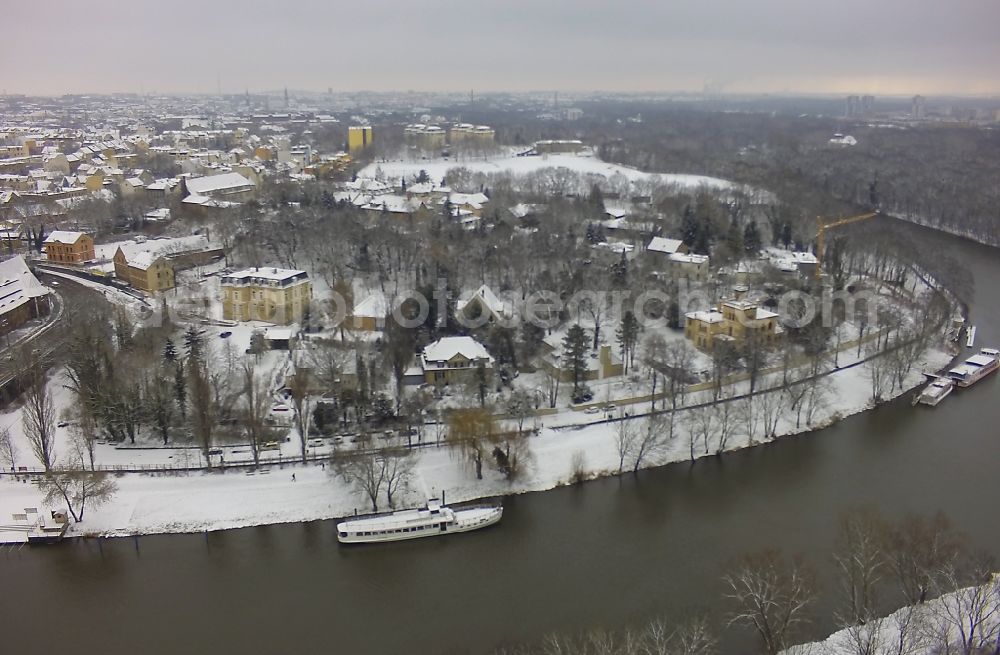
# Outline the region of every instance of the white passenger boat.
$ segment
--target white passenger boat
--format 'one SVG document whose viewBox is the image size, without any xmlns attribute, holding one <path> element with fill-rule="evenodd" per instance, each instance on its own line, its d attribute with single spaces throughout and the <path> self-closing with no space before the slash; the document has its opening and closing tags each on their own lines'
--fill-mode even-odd
<svg viewBox="0 0 1000 655">
<path fill-rule="evenodd" d="M 470 531 L 490 526 L 500 521 L 503 511 L 502 506 L 475 506 L 452 508 L 444 506 L 438 499 L 430 499 L 425 508 L 398 511 L 392 513 L 346 520 L 337 525 L 338 541 L 342 543 L 371 543 L 395 541 L 442 535 L 450 533 Z"/>
<path fill-rule="evenodd" d="M 960 387 L 968 387 L 1000 368 L 1000 351 L 990 348 L 983 348 L 979 354 L 969 358 L 962 364 L 948 371 L 948 377 L 954 380 L 956 385 Z"/>
<path fill-rule="evenodd" d="M 955 384 L 952 379 L 945 377 L 939 377 L 926 387 L 918 398 L 918 402 L 926 405 L 935 406 L 951 393 L 954 388 Z"/>
</svg>

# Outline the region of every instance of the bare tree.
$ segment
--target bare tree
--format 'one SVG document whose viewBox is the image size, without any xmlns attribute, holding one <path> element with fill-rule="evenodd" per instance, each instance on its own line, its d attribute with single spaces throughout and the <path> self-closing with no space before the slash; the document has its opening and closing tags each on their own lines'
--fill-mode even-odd
<svg viewBox="0 0 1000 655">
<path fill-rule="evenodd" d="M 660 454 L 664 447 L 667 434 L 667 424 L 673 417 L 660 414 L 649 415 L 645 422 L 645 428 L 637 431 L 632 450 L 633 463 L 632 467 L 633 473 L 637 473 L 643 463 Z"/>
<path fill-rule="evenodd" d="M 808 381 L 798 381 L 787 385 L 784 389 L 785 398 L 788 404 L 789 411 L 795 412 L 795 428 L 798 429 L 801 424 L 801 419 L 805 403 L 809 393 L 810 386 Z"/>
<path fill-rule="evenodd" d="M 313 405 L 309 396 L 311 376 L 307 369 L 298 368 L 292 378 L 289 388 L 295 428 L 299 439 L 301 460 L 304 464 L 307 460 L 307 447 L 310 425 L 312 417 Z"/>
<path fill-rule="evenodd" d="M 532 393 L 524 389 L 519 388 L 512 391 L 506 403 L 506 411 L 509 417 L 517 422 L 517 431 L 522 432 L 525 419 L 533 415 Z"/>
<path fill-rule="evenodd" d="M 384 486 L 389 508 L 394 507 L 394 497 L 398 491 L 406 488 L 413 474 L 415 464 L 413 452 L 406 448 L 393 448 L 381 451 L 377 458 L 383 470 Z"/>
<path fill-rule="evenodd" d="M 578 314 L 586 314 L 590 318 L 593 328 L 592 349 L 596 351 L 598 347 L 600 339 L 600 331 L 606 320 L 607 304 L 607 298 L 605 294 L 596 292 L 584 293 L 578 302 L 576 309 Z"/>
<path fill-rule="evenodd" d="M 675 412 L 684 403 L 688 385 L 692 378 L 692 365 L 694 353 L 690 345 L 685 341 L 675 340 L 665 345 L 662 351 L 662 359 L 658 360 L 664 377 L 664 401 L 669 403 L 671 411 Z M 670 437 L 672 441 L 674 425 L 670 424 Z"/>
<path fill-rule="evenodd" d="M 532 460 L 528 434 L 522 431 L 504 431 L 495 433 L 490 440 L 493 446 L 491 453 L 495 467 L 508 481 L 512 481 L 522 475 Z"/>
<path fill-rule="evenodd" d="M 716 434 L 718 438 L 716 450 L 716 455 L 721 455 L 725 450 L 731 438 L 735 436 L 740 428 L 740 422 L 737 420 L 739 407 L 736 402 L 727 398 L 728 392 L 724 390 L 718 402 L 712 406 L 717 422 Z"/>
<path fill-rule="evenodd" d="M 761 410 L 758 408 L 760 395 L 747 394 L 742 398 L 737 401 L 737 419 L 743 422 L 743 430 L 747 437 L 747 442 L 748 446 L 754 446 L 756 434 L 761 422 Z"/>
<path fill-rule="evenodd" d="M 71 416 L 69 428 L 75 457 L 78 461 L 88 463 L 91 471 L 96 470 L 96 448 L 98 433 L 97 427 L 93 418 L 88 412 L 81 408 Z"/>
<path fill-rule="evenodd" d="M 954 532 L 950 522 L 944 514 L 938 513 L 930 519 L 916 516 L 907 516 L 886 535 L 885 549 L 889 565 L 906 602 L 911 605 L 921 604 L 925 602 L 934 588 L 940 586 L 939 579 L 940 572 L 953 568 L 962 548 L 962 541 Z"/>
<path fill-rule="evenodd" d="M 87 505 L 94 507 L 109 502 L 117 491 L 117 485 L 106 473 L 81 470 L 83 466 L 83 461 L 77 461 L 74 465 L 77 470 L 65 470 L 57 472 L 50 472 L 41 478 L 39 486 L 45 495 L 45 503 L 50 504 L 62 499 L 75 522 L 82 522 Z"/>
<path fill-rule="evenodd" d="M 544 386 L 548 402 L 550 408 L 555 408 L 557 403 L 560 385 L 560 371 L 556 371 L 551 374 L 543 375 Z"/>
<path fill-rule="evenodd" d="M 40 364 L 36 361 L 25 370 L 25 388 L 23 399 L 22 420 L 25 434 L 33 454 L 41 463 L 46 471 L 51 470 L 55 457 L 55 412 L 54 401 L 46 383 L 46 378 Z"/>
<path fill-rule="evenodd" d="M 837 618 L 840 624 L 845 627 L 854 652 L 858 655 L 880 655 L 883 635 L 882 628 L 885 619 L 878 615 L 877 593 L 883 579 L 889 572 L 883 549 L 887 527 L 881 517 L 873 510 L 862 508 L 849 511 L 841 516 L 839 534 L 833 558 L 837 569 L 841 596 L 840 608 L 837 612 Z"/>
<path fill-rule="evenodd" d="M 188 419 L 191 425 L 192 433 L 201 449 L 207 466 L 211 467 L 211 458 L 209 452 L 212 448 L 216 422 L 215 403 L 213 402 L 211 388 L 205 362 L 194 356 L 189 356 L 186 367 L 189 379 L 188 385 L 190 404 Z"/>
<path fill-rule="evenodd" d="M 244 435 L 247 439 L 255 465 L 259 465 L 261 451 L 263 444 L 271 439 L 272 431 L 267 422 L 269 410 L 269 397 L 265 383 L 259 379 L 252 364 L 246 363 L 243 369 L 243 404 L 241 410 L 238 414 L 238 419 Z"/>
<path fill-rule="evenodd" d="M 570 482 L 575 484 L 587 480 L 586 457 L 584 450 L 577 449 L 571 454 L 570 471 Z"/>
<path fill-rule="evenodd" d="M 765 440 L 776 438 L 777 429 L 784 407 L 783 391 L 773 391 L 761 394 L 757 396 L 761 419 L 762 435 Z"/>
<path fill-rule="evenodd" d="M 788 565 L 778 551 L 767 550 L 742 557 L 723 579 L 730 592 L 726 595 L 734 601 L 738 607 L 731 617 L 729 623 L 750 626 L 757 632 L 768 655 L 775 655 L 790 645 L 795 629 L 806 621 L 806 609 L 815 597 L 812 576 L 797 558 Z"/>
<path fill-rule="evenodd" d="M 828 405 L 828 399 L 832 393 L 833 389 L 833 385 L 830 379 L 825 376 L 814 376 L 806 383 L 807 389 L 803 403 L 806 421 L 807 426 L 811 426 L 819 414 Z"/>
<path fill-rule="evenodd" d="M 709 454 L 709 441 L 716 427 L 716 415 L 714 407 L 709 404 L 694 408 L 689 411 L 688 420 L 688 424 L 690 460 L 695 461 L 695 448 L 699 438 L 701 439 L 705 454 Z"/>
<path fill-rule="evenodd" d="M 335 455 L 331 461 L 332 467 L 342 478 L 346 482 L 365 494 L 371 503 L 373 512 L 378 511 L 378 498 L 385 482 L 385 469 L 374 452 L 355 452 Z"/>
<path fill-rule="evenodd" d="M 482 479 L 482 470 L 485 457 L 491 450 L 491 445 L 496 439 L 496 424 L 491 412 L 488 408 L 476 408 L 455 411 L 449 416 L 447 438 L 449 442 L 456 444 L 472 464 L 477 479 Z"/>
<path fill-rule="evenodd" d="M 636 438 L 636 434 L 634 422 L 630 420 L 619 420 L 615 426 L 615 442 L 616 450 L 619 460 L 618 474 L 622 473 L 626 459 L 630 459 L 635 448 Z"/>
<path fill-rule="evenodd" d="M 891 364 L 887 358 L 880 354 L 876 344 L 868 344 L 865 348 L 865 354 L 868 358 L 864 364 L 870 384 L 872 402 L 877 403 L 882 401 L 892 382 L 892 369 Z"/>
<path fill-rule="evenodd" d="M 9 467 L 12 472 L 16 469 L 16 461 L 18 453 L 17 447 L 12 438 L 11 433 L 9 428 L 3 428 L 0 432 L 0 462 L 2 462 L 5 468 Z"/>
<path fill-rule="evenodd" d="M 991 651 L 996 654 L 1000 641 L 1000 579 L 994 572 L 994 564 L 990 557 L 984 555 L 971 558 L 966 562 L 952 564 L 942 571 L 943 594 L 934 605 L 935 614 L 939 621 L 949 628 L 948 634 L 957 634 L 961 655 L 973 655 Z M 943 652 L 950 652 L 950 643 L 941 644 Z"/>
</svg>

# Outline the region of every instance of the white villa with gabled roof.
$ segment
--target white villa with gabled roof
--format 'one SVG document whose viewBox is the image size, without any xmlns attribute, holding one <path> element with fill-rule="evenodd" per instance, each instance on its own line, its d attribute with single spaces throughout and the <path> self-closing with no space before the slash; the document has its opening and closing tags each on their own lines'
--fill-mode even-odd
<svg viewBox="0 0 1000 655">
<path fill-rule="evenodd" d="M 447 384 L 464 380 L 482 366 L 488 379 L 492 378 L 494 359 L 483 346 L 471 337 L 465 336 L 456 337 L 444 337 L 425 347 L 421 356 L 421 361 L 425 382 L 432 384 Z"/>
</svg>

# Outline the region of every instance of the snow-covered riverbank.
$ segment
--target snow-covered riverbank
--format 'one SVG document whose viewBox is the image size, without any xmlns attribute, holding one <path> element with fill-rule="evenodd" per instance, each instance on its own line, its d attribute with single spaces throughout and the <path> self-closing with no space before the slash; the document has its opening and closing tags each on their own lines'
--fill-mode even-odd
<svg viewBox="0 0 1000 655">
<path fill-rule="evenodd" d="M 971 646 L 974 652 L 994 652 L 1000 643 L 1000 578 L 996 578 L 983 586 L 963 588 L 917 606 L 904 607 L 886 617 L 871 621 L 867 625 L 843 629 L 832 634 L 825 640 L 798 645 L 783 651 L 783 655 L 855 655 L 861 651 L 876 655 L 905 653 L 909 655 L 931 655 L 936 653 L 965 652 L 964 647 Z"/>
<path fill-rule="evenodd" d="M 87 510 L 84 522 L 71 526 L 71 534 L 114 536 L 215 530 L 266 524 L 330 519 L 369 509 L 364 497 L 332 474 L 330 466 L 316 464 L 271 466 L 268 472 L 249 474 L 242 470 L 215 473 L 163 474 L 120 474 L 116 479 L 119 489 L 111 504 Z M 445 446 L 424 448 L 418 454 L 413 478 L 399 505 L 421 504 L 427 497 L 446 491 L 449 502 L 551 489 L 570 481 L 581 462 L 585 478 L 617 474 L 619 463 L 615 423 L 597 423 L 577 428 L 558 428 L 565 423 L 565 415 L 556 415 L 550 427 L 543 422 L 538 435 L 530 438 L 531 461 L 517 481 L 509 482 L 494 470 L 484 469 L 484 479 L 479 481 L 457 452 Z M 815 429 L 870 407 L 871 388 L 866 367 L 858 366 L 831 373 L 825 403 L 815 410 L 811 427 L 803 420 L 797 429 L 795 414 L 786 410 L 779 421 L 777 435 L 787 435 Z M 32 483 L 12 481 L 9 476 L 0 481 L 0 516 L 8 516 L 27 507 L 41 507 L 40 493 Z M 675 437 L 642 463 L 641 469 L 690 459 L 690 426 L 682 411 Z M 932 350 L 914 367 L 897 396 L 908 392 L 923 380 L 922 372 L 936 370 L 950 359 L 946 353 Z M 718 435 L 705 444 L 698 438 L 694 455 L 700 458 L 716 452 Z M 732 435 L 723 450 L 730 451 L 751 446 L 744 432 Z M 641 431 L 646 419 L 631 419 Z"/>
</svg>

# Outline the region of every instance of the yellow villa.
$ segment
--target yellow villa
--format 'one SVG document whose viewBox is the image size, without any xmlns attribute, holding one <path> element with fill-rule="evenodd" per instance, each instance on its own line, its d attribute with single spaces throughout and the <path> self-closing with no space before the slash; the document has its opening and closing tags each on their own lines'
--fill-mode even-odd
<svg viewBox="0 0 1000 655">
<path fill-rule="evenodd" d="M 226 275 L 221 280 L 223 307 L 223 317 L 228 320 L 245 321 L 262 321 L 283 325 L 299 322 L 308 315 L 312 294 L 312 285 L 305 271 L 262 267 L 243 270 Z"/>
<path fill-rule="evenodd" d="M 738 347 L 751 338 L 756 337 L 761 344 L 774 344 L 783 332 L 778 320 L 778 314 L 760 307 L 758 302 L 746 299 L 747 288 L 741 286 L 734 288 L 736 297 L 720 302 L 717 308 L 687 313 L 685 317 L 685 336 L 700 350 L 711 351 L 717 341 L 729 341 Z"/>
</svg>

